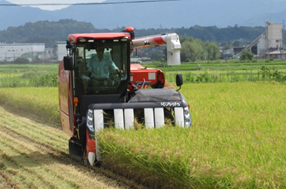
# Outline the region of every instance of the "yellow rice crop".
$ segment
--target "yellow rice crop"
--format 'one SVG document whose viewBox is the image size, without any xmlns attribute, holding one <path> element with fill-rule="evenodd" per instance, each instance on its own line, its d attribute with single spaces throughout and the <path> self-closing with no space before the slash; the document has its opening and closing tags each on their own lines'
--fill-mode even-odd
<svg viewBox="0 0 286 189">
<path fill-rule="evenodd" d="M 105 158 L 117 168 L 117 162 L 126 162 L 124 167 L 121 163 L 120 167 L 127 173 L 133 172 L 134 174 L 139 170 L 145 175 L 142 179 L 151 183 L 156 183 L 159 187 L 173 186 L 173 188 L 250 188 L 286 188 L 286 139 L 285 135 L 286 129 L 286 102 L 285 97 L 286 85 L 277 83 L 230 83 L 208 84 L 190 84 L 183 86 L 182 91 L 190 105 L 193 122 L 193 126 L 188 129 L 173 127 L 166 127 L 162 129 L 131 131 L 106 130 L 99 135 Z"/>
<path fill-rule="evenodd" d="M 176 127 L 166 127 L 159 129 L 147 130 L 147 129 L 123 131 L 106 129 L 98 135 L 103 155 L 103 165 L 128 176 L 132 175 L 143 182 L 156 187 L 181 188 L 286 188 L 286 136 L 286 102 L 285 98 L 286 90 L 286 84 L 257 82 L 247 82 L 243 83 L 184 84 L 181 91 L 189 102 L 192 116 L 193 126 L 188 129 Z M 10 103 L 16 103 L 23 104 L 27 107 L 46 109 L 58 120 L 57 88 L 21 88 L 19 89 L 0 89 L 0 95 L 1 99 L 10 99 Z"/>
</svg>

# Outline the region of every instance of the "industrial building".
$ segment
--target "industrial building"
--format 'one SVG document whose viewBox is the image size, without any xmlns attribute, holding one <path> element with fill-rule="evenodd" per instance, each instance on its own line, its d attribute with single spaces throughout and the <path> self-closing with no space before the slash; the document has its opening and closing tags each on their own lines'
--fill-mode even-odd
<svg viewBox="0 0 286 189">
<path fill-rule="evenodd" d="M 57 41 L 55 44 L 54 48 L 45 48 L 45 44 L 43 43 L 11 43 L 13 44 L 0 43 L 0 61 L 4 61 L 11 62 L 15 60 L 20 57 L 26 58 L 31 62 L 36 58 L 42 60 L 57 61 L 61 61 L 66 54 L 66 42 L 64 41 Z"/>
<path fill-rule="evenodd" d="M 268 57 L 266 56 L 272 53 L 270 52 L 276 51 L 276 54 L 281 51 L 281 55 L 285 54 L 283 53 L 284 49 L 283 44 L 283 30 L 282 23 L 271 23 L 268 21 L 266 21 L 266 30 L 258 37 L 248 45 L 243 49 L 245 49 L 251 51 L 255 54 L 257 55 L 257 57 L 263 58 Z M 279 55 L 274 57 L 283 57 Z M 237 54 L 239 55 L 241 52 Z"/>
<path fill-rule="evenodd" d="M 39 58 L 43 58 L 45 55 L 45 44 L 43 43 L 24 43 L 6 44 L 1 44 L 0 42 L 0 61 L 13 61 L 23 55 L 28 53 Z"/>
<path fill-rule="evenodd" d="M 61 61 L 62 60 L 65 55 L 66 57 L 67 52 L 66 51 L 66 41 L 57 41 L 54 47 L 54 54 L 55 58 L 57 61 Z"/>
</svg>

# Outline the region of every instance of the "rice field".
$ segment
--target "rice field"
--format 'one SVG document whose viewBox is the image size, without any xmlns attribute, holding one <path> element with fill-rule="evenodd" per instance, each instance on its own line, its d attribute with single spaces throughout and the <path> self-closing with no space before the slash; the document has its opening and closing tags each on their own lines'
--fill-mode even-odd
<svg viewBox="0 0 286 189">
<path fill-rule="evenodd" d="M 14 64 L 0 65 L 0 86 L 1 88 L 6 87 L 56 87 L 57 85 L 57 75 L 58 63 L 53 64 Z"/>
<path fill-rule="evenodd" d="M 0 88 L 0 103 L 11 107 L 17 112 L 23 112 L 23 111 L 27 114 L 31 115 L 36 115 L 40 119 L 41 119 L 45 122 L 53 123 L 58 124 L 60 123 L 58 106 L 58 89 L 54 87 L 21 87 L 19 88 Z M 55 125 L 55 127 L 59 127 L 61 125 Z"/>
<path fill-rule="evenodd" d="M 116 162 L 125 162 L 125 166 L 120 165 L 121 169 L 126 167 L 126 172 L 141 170 L 152 183 L 157 183 L 159 187 L 172 186 L 176 188 L 286 188 L 286 135 L 286 102 L 285 97 L 286 85 L 277 83 L 251 83 L 247 83 L 192 84 L 184 85 L 182 92 L 190 104 L 193 124 L 190 129 L 174 127 L 167 127 L 162 129 L 133 131 L 105 130 L 100 134 L 102 150 L 106 154 L 105 158 L 114 163 L 116 168 Z"/>
<path fill-rule="evenodd" d="M 266 81 L 286 82 L 286 62 L 283 61 L 279 62 L 267 62 L 262 62 L 237 63 L 231 62 L 219 62 L 185 63 L 180 65 L 166 66 L 166 63 L 155 63 L 141 64 L 150 68 L 155 68 L 162 69 L 165 75 L 166 80 L 170 82 L 175 82 L 176 74 L 180 72 L 183 74 L 184 82 L 187 83 L 216 83 L 225 82 Z M 16 65 L 0 65 L 0 88 L 7 87 L 57 87 L 58 67 L 58 62 L 53 64 L 38 64 Z"/>
<path fill-rule="evenodd" d="M 285 83 L 280 83 L 274 82 L 253 82 L 184 84 L 181 90 L 190 105 L 193 125 L 188 129 L 168 126 L 159 129 L 147 130 L 149 129 L 123 131 L 106 129 L 98 134 L 103 158 L 103 166 L 118 173 L 139 181 L 152 188 L 286 188 L 286 126 L 286 102 L 285 98 L 286 88 Z M 51 119 L 59 119 L 56 115 L 58 110 L 57 93 L 57 88 L 6 88 L 0 90 L 0 97 L 2 102 L 9 102 L 23 110 L 36 109 L 51 113 Z"/>
</svg>

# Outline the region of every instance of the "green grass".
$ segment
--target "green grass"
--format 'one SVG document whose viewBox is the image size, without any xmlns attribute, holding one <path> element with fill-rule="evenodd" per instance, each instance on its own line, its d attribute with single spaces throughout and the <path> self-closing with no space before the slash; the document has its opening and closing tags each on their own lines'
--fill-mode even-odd
<svg viewBox="0 0 286 189">
<path fill-rule="evenodd" d="M 180 72 L 183 74 L 184 82 L 187 83 L 192 83 L 201 82 L 205 83 L 222 82 L 230 82 L 253 81 L 272 81 L 272 80 L 280 82 L 286 80 L 286 62 L 260 62 L 262 61 L 256 62 L 245 63 L 241 62 L 216 62 L 205 62 L 197 63 L 199 62 L 191 63 L 184 63 L 180 65 L 166 66 L 166 63 L 159 62 L 155 62 L 142 65 L 152 68 L 158 68 L 162 70 L 165 74 L 165 78 L 170 82 L 175 82 L 176 74 Z"/>
<path fill-rule="evenodd" d="M 166 66 L 166 63 L 158 62 L 154 62 L 150 64 L 143 64 L 144 66 L 162 69 L 165 74 L 166 81 L 175 82 L 176 74 L 179 72 L 183 73 L 184 83 L 199 83 L 230 82 L 253 81 L 277 81 L 279 82 L 286 81 L 286 62 L 260 62 L 262 61 L 246 63 L 241 62 L 239 63 L 231 61 L 229 62 L 211 62 L 201 62 L 199 67 L 198 62 L 192 63 L 184 63 L 180 65 Z M 58 63 L 54 64 L 36 64 L 14 65 L 0 65 L 0 87 L 57 87 Z"/>
<path fill-rule="evenodd" d="M 22 73 L 20 74 L 27 73 L 51 73 L 49 72 L 57 73 L 59 63 L 56 63 L 52 64 L 1 64 L 0 67 L 0 74 L 5 73 L 11 74 L 12 73 Z"/>
<path fill-rule="evenodd" d="M 180 65 L 167 66 L 166 63 L 158 62 L 149 63 L 141 64 L 144 66 L 160 68 L 161 69 L 165 72 L 182 71 L 182 70 L 187 71 L 197 71 L 201 70 L 206 71 L 206 70 L 221 71 L 225 71 L 252 70 L 259 70 L 264 65 L 272 69 L 285 70 L 286 70 L 286 62 L 284 61 L 273 61 L 269 62 L 265 61 L 251 62 L 241 62 L 238 60 L 232 60 L 228 61 L 212 61 L 206 62 L 202 61 L 198 62 L 191 62 L 183 63 Z"/>
<path fill-rule="evenodd" d="M 54 63 L 56 64 L 18 64 L 0 65 L 0 87 L 53 87 L 57 86 L 57 77 L 58 63 Z"/>
</svg>

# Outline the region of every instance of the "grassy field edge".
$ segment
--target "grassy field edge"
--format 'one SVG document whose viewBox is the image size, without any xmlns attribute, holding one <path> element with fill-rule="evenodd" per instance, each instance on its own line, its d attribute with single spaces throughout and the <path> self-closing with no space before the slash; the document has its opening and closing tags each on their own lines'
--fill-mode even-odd
<svg viewBox="0 0 286 189">
<path fill-rule="evenodd" d="M 16 114 L 20 114 L 22 116 L 34 119 L 36 121 L 50 125 L 56 128 L 61 128 L 59 116 L 59 111 L 57 101 L 56 103 L 57 92 L 56 88 L 50 87 L 36 88 L 32 87 L 30 88 L 0 88 L 0 102 L 1 106 L 12 112 Z"/>
</svg>

